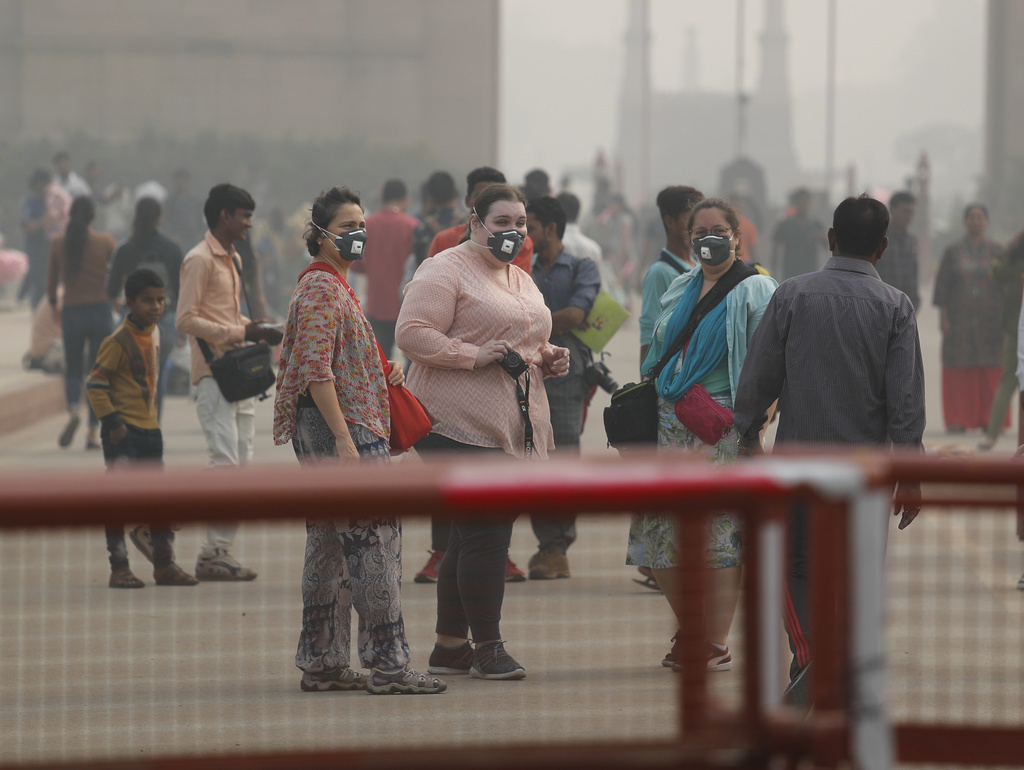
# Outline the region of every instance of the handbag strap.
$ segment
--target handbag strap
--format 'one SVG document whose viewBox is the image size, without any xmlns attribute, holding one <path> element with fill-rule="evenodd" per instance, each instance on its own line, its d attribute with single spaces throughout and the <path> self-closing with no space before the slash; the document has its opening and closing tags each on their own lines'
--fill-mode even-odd
<svg viewBox="0 0 1024 770">
<path fill-rule="evenodd" d="M 729 270 L 720 278 L 716 284 L 695 306 L 686 325 L 681 331 L 671 347 L 666 351 L 658 362 L 648 373 L 648 380 L 656 380 L 665 366 L 689 341 L 703 318 L 720 303 L 734 287 L 747 278 L 759 273 L 741 260 L 737 259 Z"/>
<path fill-rule="evenodd" d="M 317 271 L 325 272 L 331 274 L 340 283 L 350 296 L 362 314 L 363 311 L 358 299 L 348 283 L 334 267 L 327 262 L 316 260 L 311 263 L 299 274 L 299 280 L 307 273 Z M 374 335 L 374 341 L 376 345 L 385 377 L 389 376 L 391 371 L 391 367 L 379 342 Z"/>
<path fill-rule="evenodd" d="M 211 349 L 208 344 L 204 339 L 196 337 L 196 340 L 207 364 L 209 364 L 214 360 Z M 252 307 L 248 297 L 244 279 L 242 275 L 240 264 L 231 256 L 232 263 L 238 275 L 244 297 L 248 308 Z"/>
</svg>

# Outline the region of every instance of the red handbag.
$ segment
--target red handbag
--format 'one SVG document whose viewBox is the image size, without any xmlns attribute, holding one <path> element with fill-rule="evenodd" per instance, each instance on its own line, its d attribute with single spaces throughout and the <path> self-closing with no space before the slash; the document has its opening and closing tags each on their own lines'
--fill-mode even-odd
<svg viewBox="0 0 1024 770">
<path fill-rule="evenodd" d="M 387 385 L 391 418 L 389 445 L 392 455 L 400 454 L 408 451 L 420 440 L 430 433 L 432 426 L 431 420 L 425 409 L 415 396 L 403 386 L 394 386 L 386 380 L 391 371 L 391 367 L 378 341 L 375 340 Z M 308 272 L 318 270 L 330 273 L 340 282 L 361 310 L 358 300 L 349 285 L 333 267 L 327 263 L 314 261 L 301 272 L 300 278 Z"/>
<path fill-rule="evenodd" d="M 684 426 L 698 437 L 706 445 L 713 446 L 719 442 L 728 428 L 733 425 L 733 412 L 717 403 L 710 395 L 703 386 L 698 383 L 692 386 L 675 405 L 675 415 Z"/>
<path fill-rule="evenodd" d="M 432 422 L 425 409 L 413 393 L 403 386 L 396 387 L 387 382 L 391 421 L 389 444 L 392 454 L 400 454 L 408 451 L 420 440 L 429 434 L 432 428 Z M 385 379 L 392 369 L 378 343 Z"/>
</svg>

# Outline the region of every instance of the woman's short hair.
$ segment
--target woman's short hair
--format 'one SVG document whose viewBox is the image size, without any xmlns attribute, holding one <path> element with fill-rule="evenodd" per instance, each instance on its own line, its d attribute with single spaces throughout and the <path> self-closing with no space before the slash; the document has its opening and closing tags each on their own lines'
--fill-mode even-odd
<svg viewBox="0 0 1024 770">
<path fill-rule="evenodd" d="M 303 236 L 305 240 L 308 253 L 315 257 L 319 252 L 320 247 L 319 240 L 323 234 L 314 225 L 327 230 L 331 222 L 337 214 L 338 209 L 347 204 L 354 204 L 363 208 L 360 196 L 355 191 L 343 186 L 337 186 L 321 192 L 314 202 L 311 211 L 311 220 L 307 226 Z"/>
<path fill-rule="evenodd" d="M 741 233 L 739 214 L 736 208 L 724 198 L 710 197 L 699 201 L 691 210 L 687 224 L 687 228 L 692 231 L 696 215 L 701 211 L 707 209 L 718 209 L 722 212 L 729 226 L 733 230 L 734 234 Z M 742 255 L 742 237 L 736 247 L 735 254 L 738 258 Z"/>
</svg>

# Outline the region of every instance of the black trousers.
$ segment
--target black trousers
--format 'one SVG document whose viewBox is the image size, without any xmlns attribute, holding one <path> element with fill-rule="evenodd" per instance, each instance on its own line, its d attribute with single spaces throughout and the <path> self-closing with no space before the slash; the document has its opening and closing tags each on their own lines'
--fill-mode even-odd
<svg viewBox="0 0 1024 770">
<path fill-rule="evenodd" d="M 505 587 L 505 568 L 515 515 L 477 520 L 469 519 L 449 520 L 450 536 L 444 547 L 445 555 L 438 569 L 437 597 L 438 601 L 436 633 L 481 641 L 500 640 L 500 619 Z M 450 455 L 456 453 L 491 453 L 502 450 L 467 445 L 436 434 L 431 434 L 417 443 L 416 448 L 428 462 L 431 455 Z"/>
</svg>

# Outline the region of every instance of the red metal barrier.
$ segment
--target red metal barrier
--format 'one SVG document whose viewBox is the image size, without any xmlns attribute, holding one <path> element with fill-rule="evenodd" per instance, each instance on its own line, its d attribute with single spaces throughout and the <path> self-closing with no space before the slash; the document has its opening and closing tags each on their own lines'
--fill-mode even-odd
<svg viewBox="0 0 1024 770">
<path fill-rule="evenodd" d="M 849 479 L 861 479 L 860 491 L 887 490 L 897 481 L 955 484 L 973 488 L 1002 485 L 1010 492 L 996 500 L 982 497 L 986 505 L 1016 505 L 1014 491 L 1024 483 L 1024 465 L 1008 460 L 946 460 L 861 453 L 843 456 L 760 461 L 719 468 L 652 455 L 611 462 L 564 464 L 483 463 L 382 468 L 291 470 L 255 468 L 226 471 L 180 473 L 122 472 L 114 485 L 105 475 L 25 476 L 4 479 L 0 489 L 0 528 L 80 526 L 109 523 L 119 511 L 133 510 L 143 494 L 148 501 L 147 516 L 153 523 L 200 521 L 305 518 L 307 512 L 345 504 L 356 508 L 414 510 L 419 515 L 473 516 L 519 512 L 536 513 L 650 511 L 669 512 L 679 517 L 686 605 L 682 642 L 681 706 L 678 739 L 669 743 L 599 747 L 571 746 L 508 749 L 498 754 L 473 750 L 366 752 L 156 760 L 147 767 L 285 767 L 370 766 L 523 768 L 610 767 L 767 767 L 771 760 L 793 763 L 807 758 L 817 766 L 834 766 L 851 760 L 854 735 L 847 706 L 850 701 L 851 574 L 846 532 L 852 503 L 859 491 Z M 757 579 L 769 554 L 762 547 L 785 519 L 789 503 L 798 498 L 811 505 L 815 540 L 811 576 L 815 655 L 812 686 L 816 708 L 808 717 L 779 705 L 764 683 L 765 628 L 776 623 L 760 605 Z M 709 694 L 704 655 L 703 601 L 708 592 L 703 560 L 703 517 L 708 511 L 738 509 L 747 519 L 744 605 L 747 651 L 742 707 L 737 714 L 722 710 Z M 895 729 L 900 761 L 987 764 L 1012 764 L 1020 760 L 1023 731 L 947 726 L 898 725 Z M 929 506 L 962 505 L 980 500 L 976 491 L 924 496 Z M 936 738 L 941 735 L 962 748 L 972 741 L 984 741 L 985 751 L 955 751 Z M 87 767 L 138 767 L 137 763 L 83 765 Z M 829 478 L 846 479 L 837 486 Z"/>
</svg>

